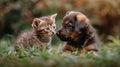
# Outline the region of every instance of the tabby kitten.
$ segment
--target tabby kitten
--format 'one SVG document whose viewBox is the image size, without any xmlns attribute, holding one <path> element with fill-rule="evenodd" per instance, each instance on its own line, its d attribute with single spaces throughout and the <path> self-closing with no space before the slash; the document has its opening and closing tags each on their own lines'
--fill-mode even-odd
<svg viewBox="0 0 120 67">
<path fill-rule="evenodd" d="M 55 34 L 56 24 L 55 23 L 55 19 L 57 15 L 58 14 L 52 14 L 54 15 L 39 17 L 41 18 L 34 18 L 33 21 L 32 25 L 33 29 L 34 30 L 29 31 L 25 31 L 21 33 L 20 34 L 17 38 L 15 42 L 14 47 L 16 51 L 20 48 L 18 47 L 24 47 L 22 48 L 27 49 L 33 46 L 33 45 L 37 47 L 37 48 L 41 48 L 43 46 L 47 47 L 45 48 L 50 48 L 51 44 L 51 39 L 53 34 L 54 35 Z"/>
</svg>

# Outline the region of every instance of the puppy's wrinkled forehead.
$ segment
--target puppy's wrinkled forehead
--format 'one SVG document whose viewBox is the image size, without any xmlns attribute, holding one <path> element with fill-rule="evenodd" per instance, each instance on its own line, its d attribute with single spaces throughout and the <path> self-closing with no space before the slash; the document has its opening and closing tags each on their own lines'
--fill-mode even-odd
<svg viewBox="0 0 120 67">
<path fill-rule="evenodd" d="M 82 13 L 75 11 L 68 11 L 64 17 L 63 19 L 63 23 L 65 23 L 67 21 L 73 21 L 77 20 L 77 16 L 76 18 L 77 15 L 82 15 Z"/>
<path fill-rule="evenodd" d="M 72 11 L 68 12 L 67 12 L 63 19 L 63 24 L 67 24 L 69 22 L 76 22 L 74 21 L 85 22 L 85 23 L 89 22 L 89 21 L 85 15 L 80 12 Z"/>
<path fill-rule="evenodd" d="M 63 24 L 62 22 L 63 25 L 73 21 L 77 19 L 75 18 L 77 14 L 67 14 L 69 15 L 65 15 L 63 19 Z"/>
</svg>

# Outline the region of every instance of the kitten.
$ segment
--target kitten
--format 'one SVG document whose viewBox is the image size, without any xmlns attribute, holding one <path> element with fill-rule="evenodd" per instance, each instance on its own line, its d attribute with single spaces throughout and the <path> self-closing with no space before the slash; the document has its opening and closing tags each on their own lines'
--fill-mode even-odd
<svg viewBox="0 0 120 67">
<path fill-rule="evenodd" d="M 20 34 L 17 38 L 15 42 L 14 47 L 16 51 L 20 48 L 18 47 L 23 47 L 24 49 L 28 49 L 32 47 L 33 45 L 37 47 L 37 48 L 41 48 L 43 46 L 47 47 L 45 48 L 50 48 L 51 44 L 51 39 L 53 34 L 54 35 L 55 34 L 56 24 L 55 23 L 55 19 L 57 15 L 58 14 L 52 14 L 54 15 L 39 17 L 41 18 L 34 18 L 33 21 L 32 25 L 33 29 L 34 30 L 29 31 L 25 31 L 21 33 Z"/>
</svg>

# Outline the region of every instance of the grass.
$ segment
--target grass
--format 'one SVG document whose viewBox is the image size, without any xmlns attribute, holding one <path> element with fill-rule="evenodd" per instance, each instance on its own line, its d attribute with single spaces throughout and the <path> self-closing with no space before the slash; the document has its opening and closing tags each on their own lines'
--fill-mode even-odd
<svg viewBox="0 0 120 67">
<path fill-rule="evenodd" d="M 101 43 L 101 47 L 100 51 L 98 55 L 95 55 L 89 52 L 90 53 L 86 52 L 82 53 L 84 54 L 79 54 L 77 51 L 72 53 L 73 54 L 70 54 L 66 56 L 62 56 L 61 52 L 63 47 L 63 43 L 57 43 L 57 45 L 53 45 L 51 49 L 50 51 L 49 49 L 49 51 L 43 48 L 44 49 L 39 50 L 34 47 L 32 47 L 29 51 L 25 51 L 25 50 L 21 48 L 19 52 L 15 52 L 13 49 L 13 45 L 11 45 L 14 41 L 14 37 L 10 36 L 5 37 L 4 39 L 0 40 L 0 67 L 17 67 L 15 66 L 20 67 L 68 67 L 66 66 L 71 67 L 120 67 L 120 38 L 119 36 L 115 37 L 109 36 L 109 40 L 110 38 L 112 42 L 108 43 Z"/>
</svg>

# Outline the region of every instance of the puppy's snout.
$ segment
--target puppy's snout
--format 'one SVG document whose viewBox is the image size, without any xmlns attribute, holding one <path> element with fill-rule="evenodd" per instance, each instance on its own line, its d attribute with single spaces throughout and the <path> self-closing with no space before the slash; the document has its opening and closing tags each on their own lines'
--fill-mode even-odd
<svg viewBox="0 0 120 67">
<path fill-rule="evenodd" d="M 56 32 L 57 35 L 59 35 L 59 32 Z"/>
<path fill-rule="evenodd" d="M 64 31 L 60 30 L 56 33 L 59 34 L 63 34 L 63 32 Z"/>
<path fill-rule="evenodd" d="M 58 35 L 60 35 L 60 30 L 55 33 Z"/>
</svg>

